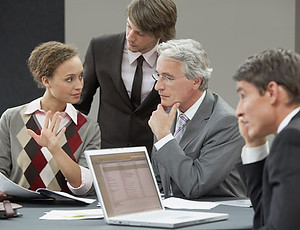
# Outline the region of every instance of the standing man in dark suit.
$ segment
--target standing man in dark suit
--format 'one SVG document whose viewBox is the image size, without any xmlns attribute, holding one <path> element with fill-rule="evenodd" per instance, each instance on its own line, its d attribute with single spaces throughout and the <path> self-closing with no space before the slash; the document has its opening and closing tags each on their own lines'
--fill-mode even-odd
<svg viewBox="0 0 300 230">
<path fill-rule="evenodd" d="M 154 145 L 152 156 L 154 172 L 161 190 L 166 196 L 173 196 L 193 199 L 203 196 L 245 196 L 245 188 L 237 171 L 235 165 L 240 162 L 240 152 L 244 143 L 243 139 L 239 134 L 237 119 L 233 109 L 218 95 L 208 90 L 208 83 L 212 70 L 209 66 L 209 60 L 205 51 L 199 42 L 189 39 L 171 40 L 158 46 L 159 59 L 154 77 L 157 81 L 155 87 L 161 98 L 161 102 L 150 118 L 149 124 L 157 140 Z M 171 107 L 169 114 L 164 110 Z"/>
<path fill-rule="evenodd" d="M 126 32 L 113 35 L 106 35 L 92 39 L 89 46 L 85 57 L 84 68 L 84 86 L 82 94 L 81 102 L 74 106 L 79 110 L 85 114 L 89 113 L 93 97 L 98 87 L 100 87 L 100 100 L 98 114 L 98 121 L 101 131 L 101 142 L 102 148 L 108 148 L 132 146 L 146 146 L 150 154 L 153 143 L 153 135 L 147 123 L 152 111 L 155 110 L 159 101 L 159 97 L 157 93 L 154 89 L 155 82 L 151 76 L 155 71 L 157 56 L 156 48 L 159 43 L 166 41 L 175 37 L 175 26 L 177 18 L 177 11 L 175 3 L 171 0 L 133 0 L 128 6 L 126 12 L 127 19 Z M 135 79 L 136 72 L 142 73 L 142 79 L 140 78 L 139 85 Z M 138 58 L 141 59 L 140 66 L 141 68 L 137 71 Z M 141 55 L 143 59 L 139 58 Z"/>
<path fill-rule="evenodd" d="M 239 171 L 247 187 L 255 213 L 254 220 L 254 229 L 291 230 L 300 229 L 300 219 L 298 213 L 300 209 L 300 187 L 299 183 L 300 179 L 300 106 L 300 55 L 288 50 L 282 49 L 268 49 L 249 58 L 240 67 L 234 77 L 237 82 L 237 90 L 240 96 L 240 100 L 236 112 L 239 119 L 240 131 L 246 142 L 242 152 L 242 165 L 239 166 Z M 276 134 L 269 152 L 267 141 L 265 137 L 270 134 Z"/>
</svg>

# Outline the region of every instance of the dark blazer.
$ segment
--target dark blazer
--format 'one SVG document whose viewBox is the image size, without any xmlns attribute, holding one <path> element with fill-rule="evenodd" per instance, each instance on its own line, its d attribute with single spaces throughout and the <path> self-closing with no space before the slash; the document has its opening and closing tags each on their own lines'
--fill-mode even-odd
<svg viewBox="0 0 300 230">
<path fill-rule="evenodd" d="M 299 216 L 300 204 L 300 146 L 300 113 L 298 113 L 290 122 L 274 139 L 268 157 L 261 161 L 251 164 L 239 165 L 238 169 L 247 187 L 255 213 L 254 220 L 254 229 L 264 229 L 293 230 L 300 229 L 300 220 Z"/>
<path fill-rule="evenodd" d="M 122 58 L 125 40 L 125 33 L 111 35 L 106 35 L 92 39 L 90 43 L 85 57 L 84 66 L 84 86 L 82 94 L 81 102 L 74 107 L 86 114 L 89 112 L 94 95 L 98 87 L 100 87 L 100 101 L 98 113 L 98 121 L 101 131 L 101 144 L 102 148 L 109 148 L 135 146 L 146 146 L 150 154 L 153 143 L 153 133 L 148 125 L 148 121 L 152 112 L 156 109 L 160 99 L 158 93 L 153 89 L 136 110 L 133 109 L 131 102 L 122 79 L 121 74 Z"/>
<path fill-rule="evenodd" d="M 159 185 L 162 191 L 169 197 L 170 188 L 170 183 L 173 182 L 172 185 L 174 196 L 188 198 L 192 199 L 204 196 L 246 196 L 246 189 L 236 169 L 235 165 L 240 162 L 240 156 L 241 150 L 244 144 L 244 140 L 240 135 L 238 127 L 237 118 L 233 109 L 219 96 L 207 90 L 205 98 L 192 119 L 187 124 L 186 129 L 179 143 L 175 140 L 171 140 L 157 151 L 154 147 L 152 156 L 154 172 Z M 176 122 L 176 120 L 173 125 L 173 132 Z"/>
</svg>

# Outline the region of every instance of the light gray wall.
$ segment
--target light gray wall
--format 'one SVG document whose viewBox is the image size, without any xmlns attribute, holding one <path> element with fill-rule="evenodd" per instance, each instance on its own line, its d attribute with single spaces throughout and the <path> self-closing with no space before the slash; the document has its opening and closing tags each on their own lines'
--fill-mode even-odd
<svg viewBox="0 0 300 230">
<path fill-rule="evenodd" d="M 214 70 L 210 84 L 210 88 L 214 91 L 218 93 L 224 98 L 234 107 L 236 106 L 238 99 L 235 88 L 235 83 L 232 79 L 232 75 L 239 65 L 250 55 L 267 48 L 276 47 L 281 47 L 295 50 L 295 0 L 184 0 L 174 0 L 177 6 L 178 13 L 177 32 L 177 38 L 191 38 L 200 41 L 208 53 L 212 66 Z M 83 59 L 89 42 L 92 37 L 108 33 L 115 33 L 125 30 L 126 19 L 125 18 L 125 9 L 130 0 L 65 0 L 65 8 L 66 12 L 65 16 L 66 42 L 78 46 L 82 61 Z M 91 117 L 95 117 L 97 112 L 97 106 L 98 100 L 94 100 L 93 108 L 90 113 Z"/>
</svg>

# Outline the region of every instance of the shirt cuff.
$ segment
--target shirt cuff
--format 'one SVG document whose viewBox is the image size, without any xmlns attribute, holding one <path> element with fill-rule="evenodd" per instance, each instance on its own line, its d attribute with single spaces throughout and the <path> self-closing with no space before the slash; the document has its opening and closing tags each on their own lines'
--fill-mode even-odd
<svg viewBox="0 0 300 230">
<path fill-rule="evenodd" d="M 158 150 L 163 147 L 166 143 L 175 138 L 174 137 L 171 133 L 169 134 L 160 140 L 155 143 L 154 145 L 156 149 L 157 150 Z"/>
<path fill-rule="evenodd" d="M 254 163 L 260 161 L 264 159 L 268 156 L 269 152 L 269 147 L 268 140 L 265 144 L 257 147 L 250 147 L 244 146 L 242 150 L 241 156 L 242 162 L 243 164 L 247 164 Z"/>
<path fill-rule="evenodd" d="M 80 186 L 76 188 L 72 187 L 67 181 L 67 185 L 71 192 L 75 195 L 83 195 L 87 193 L 90 189 L 92 186 L 93 181 L 92 180 L 92 176 L 90 170 L 87 168 L 80 166 L 81 172 L 81 176 L 82 182 Z"/>
</svg>

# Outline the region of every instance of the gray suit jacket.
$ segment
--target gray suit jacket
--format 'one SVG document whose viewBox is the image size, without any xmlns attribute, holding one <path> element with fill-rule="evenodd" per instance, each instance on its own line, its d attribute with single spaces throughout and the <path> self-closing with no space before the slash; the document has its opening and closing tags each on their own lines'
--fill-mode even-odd
<svg viewBox="0 0 300 230">
<path fill-rule="evenodd" d="M 171 180 L 174 196 L 189 198 L 198 198 L 202 196 L 245 196 L 245 187 L 235 167 L 236 164 L 240 162 L 240 156 L 241 150 L 244 144 L 244 140 L 240 135 L 234 110 L 219 96 L 207 90 L 205 98 L 192 120 L 187 123 L 186 129 L 179 144 L 175 139 L 168 142 L 158 151 L 154 148 L 152 157 L 154 172 L 161 190 L 168 196 L 170 195 L 170 182 Z M 176 122 L 175 121 L 173 127 L 173 132 Z"/>
</svg>

